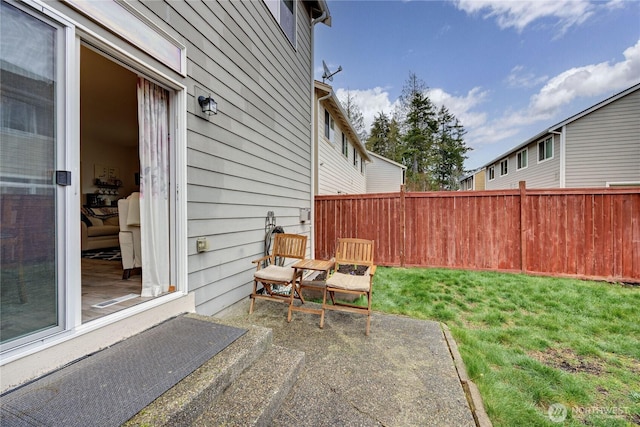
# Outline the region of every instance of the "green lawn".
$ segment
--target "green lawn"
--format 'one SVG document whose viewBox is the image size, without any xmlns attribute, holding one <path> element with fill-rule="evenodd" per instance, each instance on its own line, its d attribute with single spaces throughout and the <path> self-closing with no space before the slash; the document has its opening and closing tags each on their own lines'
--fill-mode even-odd
<svg viewBox="0 0 640 427">
<path fill-rule="evenodd" d="M 480 389 L 488 415 L 495 426 L 617 426 L 640 425 L 640 288 L 606 283 L 499 273 L 435 269 L 378 268 L 374 283 L 373 310 L 444 322 L 448 325 L 457 343 L 470 377 Z M 567 418 L 563 424 L 552 422 L 548 411 L 550 405 L 560 403 L 567 409 Z"/>
</svg>

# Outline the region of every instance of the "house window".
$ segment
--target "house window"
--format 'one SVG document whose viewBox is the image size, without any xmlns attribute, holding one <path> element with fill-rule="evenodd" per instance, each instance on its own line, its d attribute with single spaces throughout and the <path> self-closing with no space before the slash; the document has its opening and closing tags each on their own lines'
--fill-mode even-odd
<svg viewBox="0 0 640 427">
<path fill-rule="evenodd" d="M 500 162 L 500 176 L 504 176 L 508 174 L 508 159 L 505 159 Z"/>
<path fill-rule="evenodd" d="M 364 174 L 365 172 L 364 167 L 365 169 L 365 163 L 363 159 L 361 157 L 360 159 L 360 170 L 361 174 Z"/>
<path fill-rule="evenodd" d="M 358 158 L 356 149 L 354 146 L 353 151 L 353 165 L 356 166 L 357 166 L 357 160 Z"/>
<path fill-rule="evenodd" d="M 343 132 L 342 135 L 342 154 L 346 157 L 348 157 L 348 142 L 345 134 Z"/>
<path fill-rule="evenodd" d="M 335 141 L 335 123 L 328 110 L 325 110 L 325 136 L 330 142 L 334 143 Z"/>
<path fill-rule="evenodd" d="M 488 168 L 488 177 L 489 181 L 494 180 L 495 178 L 495 168 L 496 167 L 492 166 Z"/>
<path fill-rule="evenodd" d="M 538 161 L 541 162 L 553 158 L 553 141 L 552 137 L 549 137 L 544 140 L 538 143 Z"/>
<path fill-rule="evenodd" d="M 295 47 L 296 41 L 296 26 L 295 1 L 291 0 L 264 0 L 265 3 L 273 16 L 280 26 L 282 30 L 287 37 L 291 44 Z"/>
<path fill-rule="evenodd" d="M 525 149 L 517 153 L 517 170 L 523 169 L 527 167 L 528 165 L 528 149 Z"/>
</svg>

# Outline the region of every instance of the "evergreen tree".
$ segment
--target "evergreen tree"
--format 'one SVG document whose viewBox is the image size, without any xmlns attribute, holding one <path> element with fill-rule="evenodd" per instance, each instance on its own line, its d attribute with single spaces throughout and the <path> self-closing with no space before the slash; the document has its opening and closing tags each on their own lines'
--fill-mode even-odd
<svg viewBox="0 0 640 427">
<path fill-rule="evenodd" d="M 401 137 L 399 124 L 395 118 L 391 118 L 383 112 L 380 112 L 375 116 L 366 144 L 367 151 L 368 150 L 399 163 L 402 161 Z"/>
<path fill-rule="evenodd" d="M 367 133 L 365 127 L 364 121 L 363 114 L 360 108 L 356 103 L 356 99 L 348 89 L 346 93 L 346 98 L 339 100 L 350 122 L 357 134 L 363 144 L 367 139 Z"/>
<path fill-rule="evenodd" d="M 458 189 L 459 185 L 458 179 L 464 174 L 464 160 L 468 157 L 465 155 L 470 149 L 464 142 L 463 137 L 466 132 L 458 120 L 446 107 L 442 106 L 438 112 L 437 117 L 437 129 L 434 140 L 434 155 L 430 167 L 435 186 L 441 190 L 454 190 Z"/>
<path fill-rule="evenodd" d="M 400 99 L 400 115 L 403 119 L 403 137 L 402 162 L 407 168 L 407 188 L 414 191 L 426 191 L 432 188 L 429 166 L 433 152 L 433 135 L 437 128 L 435 107 L 427 95 L 427 85 L 413 73 L 410 73 L 409 77 L 405 83 Z"/>
</svg>

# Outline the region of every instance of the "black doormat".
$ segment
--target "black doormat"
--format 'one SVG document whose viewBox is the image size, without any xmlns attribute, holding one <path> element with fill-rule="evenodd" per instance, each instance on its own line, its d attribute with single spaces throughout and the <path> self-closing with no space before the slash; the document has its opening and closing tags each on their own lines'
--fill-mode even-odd
<svg viewBox="0 0 640 427">
<path fill-rule="evenodd" d="M 110 249 L 104 249 L 83 251 L 81 255 L 83 258 L 94 259 L 106 260 L 111 261 L 121 261 L 121 252 L 119 248 L 112 248 Z"/>
<path fill-rule="evenodd" d="M 118 426 L 125 422 L 246 332 L 246 330 L 187 317 L 179 316 L 94 354 L 17 389 L 0 396 L 0 426 Z"/>
</svg>

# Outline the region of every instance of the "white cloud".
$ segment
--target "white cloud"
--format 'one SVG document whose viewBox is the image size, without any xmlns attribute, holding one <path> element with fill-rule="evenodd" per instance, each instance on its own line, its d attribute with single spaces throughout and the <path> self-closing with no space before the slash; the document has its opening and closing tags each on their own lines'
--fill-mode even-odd
<svg viewBox="0 0 640 427">
<path fill-rule="evenodd" d="M 459 119 L 467 131 L 465 138 L 468 145 L 475 148 L 501 142 L 514 137 L 523 139 L 513 141 L 513 146 L 534 135 L 520 135 L 522 128 L 544 122 L 568 118 L 570 114 L 564 112 L 563 107 L 580 98 L 602 98 L 630 87 L 640 82 L 640 39 L 636 44 L 623 51 L 624 58 L 618 62 L 605 62 L 572 68 L 553 77 L 537 77 L 520 67 L 514 68 L 511 73 L 512 79 L 517 80 L 523 85 L 541 84 L 546 79 L 546 84 L 536 93 L 531 96 L 527 106 L 518 110 L 507 109 L 497 117 L 490 117 L 488 112 L 480 109 L 488 103 L 489 91 L 476 87 L 470 90 L 467 94 L 460 96 L 453 95 L 440 88 L 429 89 L 429 97 L 437 107 L 444 105 Z M 398 104 L 397 100 L 391 101 L 387 90 L 380 87 L 369 89 L 349 91 L 362 111 L 367 132 L 376 116 L 380 111 L 390 115 Z M 336 93 L 339 99 L 346 98 L 347 89 L 337 89 Z M 558 116 L 565 113 L 564 117 Z"/>
<path fill-rule="evenodd" d="M 569 113 L 564 117 L 557 117 L 563 112 L 562 108 L 579 98 L 605 97 L 630 87 L 640 82 L 640 39 L 635 45 L 626 49 L 623 53 L 624 59 L 616 63 L 605 62 L 569 69 L 548 80 L 544 87 L 530 97 L 529 104 L 525 108 L 515 111 L 505 111 L 502 116 L 491 120 L 481 128 L 476 129 L 472 128 L 466 137 L 471 146 L 496 143 L 516 134 L 523 127 L 548 120 L 569 118 Z"/>
<path fill-rule="evenodd" d="M 545 82 L 549 78 L 546 76 L 537 76 L 533 73 L 526 70 L 524 66 L 518 65 L 513 68 L 510 73 L 507 77 L 506 81 L 508 86 L 512 87 L 521 88 L 529 88 L 534 87 Z"/>
<path fill-rule="evenodd" d="M 534 116 L 553 114 L 557 112 L 562 106 L 567 104 L 579 97 L 593 97 L 624 89 L 640 82 L 640 39 L 636 44 L 623 52 L 625 59 L 616 63 L 604 62 L 570 69 L 550 79 L 540 91 L 531 98 L 529 109 L 530 115 Z"/>
<path fill-rule="evenodd" d="M 487 113 L 472 111 L 473 108 L 486 101 L 488 95 L 488 91 L 482 91 L 480 87 L 475 87 L 464 96 L 459 97 L 449 94 L 442 89 L 438 88 L 429 89 L 429 97 L 438 109 L 443 105 L 455 116 L 458 118 L 465 128 L 472 128 L 480 126 L 486 122 Z"/>
<path fill-rule="evenodd" d="M 555 19 L 562 32 L 575 25 L 580 25 L 593 15 L 595 7 L 589 0 L 522 0 L 516 1 L 494 0 L 456 0 L 454 2 L 457 8 L 469 14 L 482 14 L 484 19 L 494 18 L 501 29 L 514 28 L 520 32 L 534 21 L 545 18 L 551 18 Z"/>
<path fill-rule="evenodd" d="M 354 99 L 355 103 L 359 106 L 362 112 L 366 131 L 369 131 L 376 115 L 381 112 L 390 115 L 395 108 L 397 101 L 390 101 L 389 96 L 389 92 L 383 88 L 376 87 L 371 89 L 355 90 L 339 88 L 335 91 L 338 99 L 346 99 L 348 91 Z"/>
</svg>

